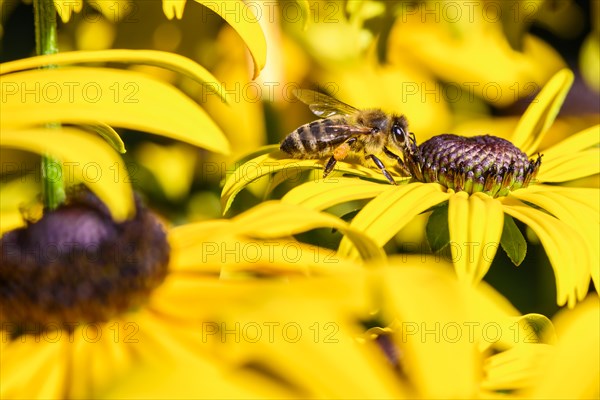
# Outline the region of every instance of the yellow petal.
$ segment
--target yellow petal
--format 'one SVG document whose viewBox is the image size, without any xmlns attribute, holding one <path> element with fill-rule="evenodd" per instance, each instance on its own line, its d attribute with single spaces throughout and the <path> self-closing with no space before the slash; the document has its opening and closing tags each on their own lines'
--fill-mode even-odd
<svg viewBox="0 0 600 400">
<path fill-rule="evenodd" d="M 0 379 L 2 383 L 0 387 L 0 397 L 4 398 L 19 399 L 46 398 L 61 398 L 65 390 L 65 383 L 68 379 L 66 358 L 71 355 L 66 352 L 69 343 L 65 340 L 55 340 L 55 338 L 67 335 L 59 332 L 48 332 L 41 336 L 24 335 L 3 348 L 0 357 Z M 6 331 L 2 331 L 3 339 L 8 341 Z M 49 364 L 53 368 L 48 368 Z"/>
<path fill-rule="evenodd" d="M 2 76 L 1 84 L 4 89 L 2 101 L 3 116 L 0 127 L 23 127 L 53 122 L 93 124 L 97 121 L 112 125 L 150 132 L 179 140 L 220 153 L 226 153 L 230 150 L 226 138 L 202 108 L 173 87 L 140 73 L 129 71 L 104 68 L 89 68 L 71 67 L 52 70 L 48 69 L 22 72 Z"/>
<path fill-rule="evenodd" d="M 63 23 L 67 23 L 70 19 L 73 12 L 77 13 L 81 11 L 83 7 L 83 0 L 54 0 L 54 4 L 57 11 L 60 16 Z"/>
<path fill-rule="evenodd" d="M 543 373 L 544 367 L 548 361 L 552 358 L 553 348 L 551 345 L 537 344 L 520 344 L 510 349 L 494 355 L 486 360 L 484 369 L 485 375 L 485 379 L 482 383 L 482 388 L 489 390 L 511 390 L 527 388 L 534 382 L 539 381 Z"/>
<path fill-rule="evenodd" d="M 291 204 L 273 201 L 264 202 L 244 213 L 239 215 L 232 219 L 233 224 L 229 229 L 230 233 L 247 235 L 264 239 L 278 237 L 289 236 L 312 229 L 327 227 L 338 229 L 350 240 L 363 258 L 384 258 L 384 252 L 371 238 L 360 230 L 334 216 Z"/>
<path fill-rule="evenodd" d="M 549 80 L 529 106 L 521 118 L 512 136 L 511 141 L 520 149 L 527 154 L 531 154 L 535 151 L 557 115 L 572 84 L 574 77 L 572 72 L 568 69 L 563 69 L 558 72 Z"/>
<path fill-rule="evenodd" d="M 210 235 L 206 232 L 226 230 L 231 224 L 231 220 L 221 219 L 213 220 L 190 223 L 175 227 L 169 230 L 168 236 L 170 245 L 175 249 L 182 249 L 188 246 L 193 246 L 197 244 L 199 238 Z"/>
<path fill-rule="evenodd" d="M 189 247 L 198 246 L 199 243 L 210 243 L 212 238 L 224 237 L 233 235 L 250 238 L 269 239 L 286 238 L 293 235 L 313 229 L 326 227 L 337 229 L 349 237 L 364 258 L 382 258 L 386 254 L 371 239 L 342 220 L 329 214 L 319 212 L 299 206 L 275 201 L 264 202 L 229 220 L 221 220 L 207 221 L 186 225 L 172 229 L 169 235 L 169 241 L 180 251 Z M 208 249 L 209 244 L 205 244 L 205 250 L 221 252 L 227 250 L 222 247 Z M 189 260 L 193 264 L 193 251 Z M 235 247 L 235 243 L 230 244 Z"/>
<path fill-rule="evenodd" d="M 323 168 L 324 160 L 306 159 L 292 159 L 286 154 L 280 151 L 274 151 L 270 153 L 260 155 L 245 162 L 241 165 L 227 178 L 221 194 L 221 203 L 225 214 L 229 209 L 236 195 L 249 184 L 265 176 L 279 172 L 282 172 L 288 180 L 299 180 L 301 171 L 312 169 L 318 169 Z M 359 164 L 352 164 L 344 162 L 337 162 L 335 171 L 363 177 L 367 177 L 381 181 L 387 181 L 380 172 L 375 171 Z M 340 180 L 333 174 L 328 176 L 325 182 L 334 184 Z M 268 146 L 259 152 L 274 150 L 280 146 Z"/>
<path fill-rule="evenodd" d="M 538 206 L 549 212 L 578 231 L 585 247 L 585 251 L 590 260 L 591 271 L 590 272 L 596 288 L 600 290 L 600 228 L 600 193 L 597 189 L 575 188 L 563 188 L 544 185 L 540 186 L 532 186 L 531 189 L 515 191 L 512 195 L 521 200 L 529 202 Z M 577 284 L 583 287 L 587 282 L 586 275 L 581 275 L 582 282 Z"/>
<path fill-rule="evenodd" d="M 479 350 L 480 345 L 497 341 L 502 333 L 497 321 L 506 317 L 506 310 L 511 308 L 504 299 L 484 283 L 480 285 L 485 291 L 457 281 L 448 264 L 432 257 L 428 261 L 417 255 L 412 262 L 397 264 L 398 257 L 388 260 L 392 268 L 378 270 L 382 287 L 378 289 L 383 297 L 382 306 L 386 317 L 396 319 L 397 323 L 392 325 L 395 342 L 402 354 L 401 362 L 403 370 L 420 394 L 420 398 L 473 398 L 480 381 L 482 357 Z"/>
<path fill-rule="evenodd" d="M 228 315 L 224 315 L 213 323 L 221 329 L 210 337 L 210 343 L 219 346 L 217 356 L 229 365 L 257 365 L 260 371 L 267 371 L 273 380 L 283 382 L 295 392 L 295 397 L 316 398 L 405 398 L 407 394 L 405 384 L 395 376 L 380 350 L 372 343 L 360 343 L 355 339 L 361 329 L 342 304 L 349 302 L 356 303 L 358 297 L 363 303 L 365 282 L 357 274 L 346 276 L 353 281 L 353 285 L 346 284 L 346 279 L 322 280 L 315 279 L 293 282 L 277 292 L 263 288 L 247 298 L 245 302 L 229 309 Z M 354 286 L 362 289 L 363 294 L 353 290 Z M 294 316 L 290 319 L 290 310 L 294 310 Z"/>
<path fill-rule="evenodd" d="M 596 146 L 600 141 L 600 125 L 596 125 L 591 127 L 570 136 L 551 147 L 543 150 L 544 157 L 542 166 L 546 164 L 545 163 L 554 159 L 570 153 L 572 154 Z"/>
<path fill-rule="evenodd" d="M 204 243 L 205 250 L 202 255 L 207 264 L 219 265 L 221 269 L 221 277 L 243 276 L 243 272 L 263 276 L 292 276 L 299 275 L 308 276 L 327 275 L 344 272 L 357 271 L 362 267 L 358 264 L 350 260 L 339 258 L 334 250 L 302 243 L 292 239 L 282 239 L 260 240 L 240 237 L 227 241 L 223 237 Z"/>
<path fill-rule="evenodd" d="M 252 7 L 240 0 L 229 0 L 226 2 L 218 2 L 206 0 L 194 0 L 205 6 L 223 18 L 237 32 L 248 47 L 254 63 L 254 74 L 253 78 L 256 78 L 264 67 L 266 62 L 266 58 L 267 46 L 265 37 L 258 21 L 260 16 L 253 15 L 256 7 Z"/>
<path fill-rule="evenodd" d="M 62 173 L 65 184 L 83 183 L 87 186 L 108 206 L 114 219 L 120 221 L 134 215 L 133 193 L 128 174 L 123 161 L 111 147 L 103 140 L 74 128 L 49 129 L 39 128 L 27 129 L 3 129 L 0 138 L 0 145 L 43 154 L 52 154 L 63 161 Z"/>
<path fill-rule="evenodd" d="M 499 245 L 503 227 L 504 217 L 501 203 L 490 196 L 480 193 L 475 193 L 470 196 L 465 192 L 459 192 L 449 197 L 448 216 L 448 224 L 450 236 L 450 247 L 453 260 L 459 280 L 463 280 L 472 284 L 477 284 L 486 274 L 494 258 Z"/>
<path fill-rule="evenodd" d="M 537 179 L 543 182 L 564 182 L 600 173 L 600 150 L 597 148 L 587 150 L 574 153 L 567 153 L 561 156 L 557 156 L 547 162 L 543 160 Z"/>
<path fill-rule="evenodd" d="M 69 387 L 67 398 L 90 398 L 92 394 L 104 390 L 117 380 L 133 366 L 133 355 L 128 347 L 136 343 L 136 331 L 139 327 L 136 322 L 130 321 L 113 320 L 103 324 L 95 323 L 81 324 L 70 334 L 64 333 L 62 340 L 69 341 L 68 345 L 72 354 L 70 367 L 74 375 L 66 381 Z"/>
<path fill-rule="evenodd" d="M 388 190 L 373 199 L 355 216 L 350 226 L 372 238 L 378 246 L 383 246 L 415 216 L 431 207 L 447 200 L 449 196 L 440 185 L 434 184 L 411 183 L 404 186 L 393 187 L 392 191 Z M 352 245 L 344 238 L 340 244 L 339 253 L 343 256 L 355 255 Z"/>
<path fill-rule="evenodd" d="M 567 310 L 555 318 L 555 324 L 560 339 L 553 352 L 552 357 L 544 366 L 538 379 L 533 382 L 533 389 L 523 393 L 523 398 L 546 399 L 587 399 L 598 398 L 600 394 L 600 348 L 598 339 L 600 335 L 600 327 L 598 320 L 600 309 L 597 296 L 591 296 L 573 310 Z"/>
<path fill-rule="evenodd" d="M 196 236 L 197 241 L 194 245 L 173 248 L 170 264 L 170 269 L 182 272 L 191 272 L 231 278 L 237 276 L 249 275 L 270 276 L 289 276 L 300 275 L 311 276 L 323 274 L 328 274 L 362 268 L 356 263 L 349 260 L 339 258 L 334 250 L 304 243 L 288 238 L 274 238 L 262 240 L 240 235 L 235 236 L 223 231 L 214 232 L 208 231 L 205 237 Z"/>
<path fill-rule="evenodd" d="M 527 188 L 527 192 L 515 191 L 510 194 L 518 198 L 519 198 L 521 194 L 530 193 L 538 193 L 542 194 L 547 193 L 554 193 L 568 199 L 573 202 L 578 204 L 578 207 L 584 207 L 594 214 L 598 213 L 599 203 L 599 198 L 600 194 L 596 189 L 581 187 L 583 188 L 575 187 L 539 184 L 541 185 L 533 185 Z"/>
<path fill-rule="evenodd" d="M 28 69 L 33 69 L 49 65 L 65 65 L 87 63 L 109 62 L 150 65 L 167 69 L 182 74 L 199 83 L 205 85 L 207 89 L 219 95 L 222 100 L 226 101 L 226 93 L 219 80 L 206 69 L 191 59 L 174 53 L 152 50 L 108 49 L 109 50 L 63 52 L 55 54 L 30 57 L 0 64 L 0 74 L 7 74 Z"/>
<path fill-rule="evenodd" d="M 289 391 L 284 390 L 272 381 L 253 379 L 242 372 L 235 374 L 229 374 L 219 368 L 208 360 L 183 360 L 178 362 L 143 364 L 134 369 L 100 393 L 99 398 L 108 399 L 141 399 L 145 398 L 160 399 L 248 399 L 285 398 L 289 396 Z"/>
<path fill-rule="evenodd" d="M 512 197 L 507 197 L 502 200 L 504 212 L 523 222 L 531 228 L 540 239 L 551 263 L 556 278 L 557 302 L 560 306 L 568 303 L 568 307 L 573 307 L 577 300 L 581 300 L 588 291 L 590 271 L 592 267 L 590 255 L 586 250 L 581 234 L 566 223 L 544 212 L 533 208 Z"/>
<path fill-rule="evenodd" d="M 493 344 L 493 351 L 497 352 L 486 359 L 484 365 L 485 378 L 482 383 L 482 388 L 489 390 L 512 390 L 530 387 L 543 373 L 543 368 L 552 355 L 553 347 L 557 340 L 555 329 L 551 321 L 546 317 L 540 314 L 528 314 L 523 316 L 503 318 L 497 321 L 502 333 L 502 338 L 498 342 Z"/>
<path fill-rule="evenodd" d="M 345 178 L 337 178 L 334 183 L 328 180 L 318 180 L 300 185 L 289 191 L 281 200 L 287 203 L 298 204 L 310 209 L 323 210 L 334 205 L 354 200 L 370 198 L 375 197 L 385 191 L 393 189 L 393 185 L 380 184 L 357 179 Z"/>
<path fill-rule="evenodd" d="M 25 179 L 20 179 L 16 178 L 4 183 L 0 188 L 0 236 L 6 232 L 26 225 L 23 215 L 23 211 L 27 213 L 40 210 L 44 207 L 41 202 L 41 188 L 35 178 Z M 19 171 L 19 166 L 17 162 L 13 162 L 5 161 L 3 167 L 6 173 Z M 36 217 L 42 217 L 40 212 Z M 26 174 L 25 177 L 30 177 Z"/>
<path fill-rule="evenodd" d="M 183 15 L 184 8 L 187 0 L 162 0 L 163 11 L 166 17 L 171 21 L 174 17 L 177 19 L 181 19 Z"/>
</svg>

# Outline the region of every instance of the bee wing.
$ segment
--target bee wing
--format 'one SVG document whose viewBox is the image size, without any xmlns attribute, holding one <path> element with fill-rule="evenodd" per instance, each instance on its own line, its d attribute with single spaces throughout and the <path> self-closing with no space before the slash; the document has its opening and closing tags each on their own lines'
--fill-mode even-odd
<svg viewBox="0 0 600 400">
<path fill-rule="evenodd" d="M 308 105 L 311 111 L 316 115 L 322 118 L 326 118 L 335 115 L 351 115 L 359 111 L 357 109 L 351 106 L 325 94 L 310 90 L 304 89 L 296 89 L 292 92 L 299 100 Z"/>
</svg>

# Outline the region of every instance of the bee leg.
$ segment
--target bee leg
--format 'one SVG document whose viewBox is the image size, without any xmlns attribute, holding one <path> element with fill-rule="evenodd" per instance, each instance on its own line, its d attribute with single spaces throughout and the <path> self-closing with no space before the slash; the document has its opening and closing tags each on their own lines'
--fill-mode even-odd
<svg viewBox="0 0 600 400">
<path fill-rule="evenodd" d="M 333 155 L 328 161 L 324 169 L 323 178 L 326 178 L 333 169 L 337 162 L 336 158 Z"/>
<path fill-rule="evenodd" d="M 408 176 L 412 175 L 411 174 L 409 169 L 402 159 L 397 155 L 385 147 L 384 146 L 383 150 L 386 155 L 391 158 L 397 161 L 403 175 Z"/>
<path fill-rule="evenodd" d="M 336 148 L 334 150 L 332 157 L 328 161 L 325 167 L 324 172 L 323 178 L 325 178 L 333 169 L 337 161 L 342 160 L 346 157 L 351 149 L 352 145 L 356 144 L 357 138 L 351 138 L 340 145 Z"/>
<path fill-rule="evenodd" d="M 365 157 L 373 160 L 373 161 L 381 171 L 382 173 L 388 180 L 391 184 L 396 185 L 396 183 L 385 167 L 381 160 L 374 155 L 370 154 Z"/>
</svg>

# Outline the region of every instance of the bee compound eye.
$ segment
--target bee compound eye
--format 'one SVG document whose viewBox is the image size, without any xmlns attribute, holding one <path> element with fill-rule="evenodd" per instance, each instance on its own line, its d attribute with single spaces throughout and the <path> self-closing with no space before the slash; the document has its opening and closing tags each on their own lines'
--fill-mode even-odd
<svg viewBox="0 0 600 400">
<path fill-rule="evenodd" d="M 406 133 L 403 128 L 396 124 L 395 123 L 392 127 L 392 131 L 393 137 L 395 141 L 401 144 L 405 142 L 406 138 Z"/>
</svg>

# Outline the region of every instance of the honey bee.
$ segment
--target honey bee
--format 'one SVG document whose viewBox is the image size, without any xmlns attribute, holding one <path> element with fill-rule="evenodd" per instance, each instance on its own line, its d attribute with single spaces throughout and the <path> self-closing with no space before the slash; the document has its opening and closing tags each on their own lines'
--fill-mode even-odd
<svg viewBox="0 0 600 400">
<path fill-rule="evenodd" d="M 338 161 L 342 160 L 350 154 L 355 154 L 359 156 L 363 164 L 367 165 L 367 160 L 371 160 L 391 184 L 397 184 L 378 155 L 382 154 L 396 161 L 403 175 L 409 176 L 410 172 L 399 153 L 406 157 L 416 150 L 416 145 L 414 135 L 408 132 L 408 122 L 404 115 L 387 114 L 380 109 L 370 109 L 360 110 L 327 95 L 310 90 L 298 90 L 292 92 L 298 99 L 309 106 L 310 110 L 316 115 L 323 118 L 301 126 L 287 136 L 280 144 L 280 149 L 294 158 L 303 159 L 320 159 L 329 157 L 324 169 L 323 178 L 327 177 Z"/>
</svg>

